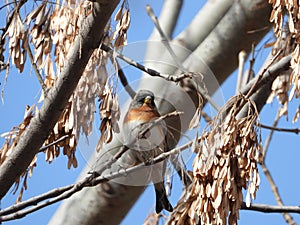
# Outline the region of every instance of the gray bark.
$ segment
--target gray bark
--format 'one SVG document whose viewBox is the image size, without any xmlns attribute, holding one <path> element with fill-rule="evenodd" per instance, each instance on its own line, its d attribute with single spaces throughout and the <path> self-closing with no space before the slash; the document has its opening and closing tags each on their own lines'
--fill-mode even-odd
<svg viewBox="0 0 300 225">
<path fill-rule="evenodd" d="M 100 0 L 94 3 L 94 13 L 85 19 L 85 24 L 76 39 L 76 40 L 65 61 L 66 63 L 60 75 L 53 88 L 48 93 L 44 101 L 44 104 L 39 112 L 31 121 L 29 126 L 21 136 L 15 148 L 0 167 L 0 200 L 5 195 L 16 180 L 28 166 L 48 136 L 49 133 L 53 128 L 66 105 L 77 84 L 88 61 L 95 48 L 98 48 L 105 27 L 119 0 L 107 1 Z"/>
</svg>

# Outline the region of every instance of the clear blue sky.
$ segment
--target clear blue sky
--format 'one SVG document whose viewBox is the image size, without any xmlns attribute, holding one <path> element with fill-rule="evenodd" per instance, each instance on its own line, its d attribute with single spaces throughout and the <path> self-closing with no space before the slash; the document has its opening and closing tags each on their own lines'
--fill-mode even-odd
<svg viewBox="0 0 300 225">
<path fill-rule="evenodd" d="M 267 160 L 267 164 L 278 186 L 279 190 L 286 205 L 299 205 L 300 199 L 299 189 L 300 185 L 300 177 L 298 173 L 300 165 L 299 163 L 300 153 L 299 147 L 300 139 L 296 134 L 276 133 L 270 146 Z M 4 91 L 4 104 L 0 103 L 0 134 L 8 131 L 14 126 L 18 125 L 22 120 L 24 112 L 25 106 L 34 104 L 38 101 L 40 94 L 40 87 L 33 71 L 27 66 L 24 72 L 20 74 L 13 68 L 11 68 L 6 87 Z M 77 169 L 67 170 L 67 158 L 62 156 L 57 159 L 50 165 L 44 162 L 44 154 L 39 154 L 38 167 L 34 170 L 33 177 L 28 180 L 28 186 L 29 190 L 25 191 L 23 198 L 26 199 L 54 188 L 68 184 L 73 183 L 83 167 L 85 167 L 89 154 L 96 142 L 98 122 L 95 126 L 95 136 L 90 139 L 89 147 L 84 141 L 80 143 L 77 153 L 79 164 Z M 146 4 L 150 4 L 158 15 L 163 0 L 150 1 L 140 0 L 130 0 L 129 4 L 131 12 L 131 27 L 128 34 L 128 44 L 140 41 L 146 41 L 152 30 L 153 25 L 144 10 Z M 126 218 L 122 224 L 142 224 L 147 215 L 155 203 L 154 192 L 152 185 L 150 185 Z M 244 225 L 269 223 L 275 225 L 284 224 L 281 214 L 264 214 L 256 212 L 251 212 L 241 211 L 240 224 Z M 59 204 L 56 204 L 29 215 L 22 219 L 2 224 L 14 225 L 29 224 L 46 224 L 54 213 Z M 201 7 L 201 3 L 197 1 L 185 1 L 181 16 L 175 31 L 175 35 L 179 33 L 189 22 Z M 276 204 L 269 185 L 262 172 L 260 173 L 262 182 L 254 203 Z M 262 123 L 270 125 L 273 121 L 277 108 L 276 100 L 274 103 L 264 108 L 261 115 L 261 119 Z M 234 94 L 236 72 L 222 86 L 222 90 L 225 100 Z M 300 102 L 292 102 L 290 108 L 289 117 L 289 121 L 282 119 L 278 126 L 283 127 L 299 127 L 299 123 L 295 124 L 291 123 L 296 108 Z M 175 205 L 181 190 L 178 178 L 174 175 L 174 185 L 171 198 L 172 205 Z M 255 70 L 257 72 L 267 53 L 267 50 L 262 49 L 257 54 Z M 12 204 L 17 197 L 10 193 L 1 201 L 1 208 L 4 208 Z M 5 20 L 5 10 L 0 10 L 0 26 L 3 27 Z M 140 75 L 140 71 L 132 70 L 131 79 L 135 79 Z M 1 91 L 3 87 L 5 72 L 0 72 Z M 293 214 L 295 220 L 300 224 L 300 216 Z M 269 132 L 263 130 L 263 141 Z M 3 145 L 3 139 L 0 139 L 0 144 Z"/>
</svg>

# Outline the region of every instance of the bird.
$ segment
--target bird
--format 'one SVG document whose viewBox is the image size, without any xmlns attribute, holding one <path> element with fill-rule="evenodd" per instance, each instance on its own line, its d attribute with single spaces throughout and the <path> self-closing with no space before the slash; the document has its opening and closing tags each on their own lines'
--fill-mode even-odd
<svg viewBox="0 0 300 225">
<path fill-rule="evenodd" d="M 141 90 L 136 93 L 123 120 L 124 142 L 123 144 L 134 152 L 133 156 L 134 156 L 137 163 L 146 162 L 151 162 L 152 159 L 162 153 L 167 151 L 166 130 L 164 124 L 154 122 L 154 125 L 147 129 L 145 129 L 145 125 L 150 123 L 161 116 L 156 106 L 153 92 L 146 90 Z M 166 161 L 163 161 L 151 166 L 151 171 L 150 178 L 154 185 L 156 196 L 156 213 L 160 213 L 164 209 L 172 213 L 173 208 L 167 196 L 164 184 L 164 173 L 166 165 Z"/>
</svg>

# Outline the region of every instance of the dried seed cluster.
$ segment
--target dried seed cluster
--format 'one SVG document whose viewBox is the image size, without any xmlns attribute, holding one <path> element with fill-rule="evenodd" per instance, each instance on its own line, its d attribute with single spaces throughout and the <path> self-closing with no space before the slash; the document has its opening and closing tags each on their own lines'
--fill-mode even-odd
<svg viewBox="0 0 300 225">
<path fill-rule="evenodd" d="M 119 128 L 118 123 L 120 116 L 120 110 L 117 95 L 113 93 L 111 89 L 107 88 L 106 89 L 103 93 L 103 96 L 101 96 L 102 101 L 99 107 L 100 115 L 101 119 L 101 123 L 100 127 L 101 135 L 97 145 L 97 152 L 98 150 L 99 152 L 102 147 L 103 143 L 108 143 L 112 140 L 113 134 L 113 132 L 119 133 Z"/>
<path fill-rule="evenodd" d="M 249 107 L 248 114 L 239 120 L 236 115 L 239 110 L 239 105 L 246 99 L 240 98 L 235 101 L 230 107 L 226 116 L 223 121 L 224 110 L 220 113 L 218 118 L 211 124 L 211 129 L 203 134 L 200 143 L 196 140 L 195 149 L 197 155 L 194 161 L 193 168 L 194 181 L 187 194 L 181 198 L 170 218 L 168 224 L 200 224 L 218 224 L 227 224 L 227 220 L 230 225 L 236 224 L 239 217 L 239 210 L 243 201 L 242 189 L 247 189 L 246 203 L 250 204 L 250 198 L 254 198 L 260 182 L 257 166 L 261 152 L 261 146 L 255 125 L 258 114 L 253 104 L 248 100 Z"/>
<path fill-rule="evenodd" d="M 17 144 L 19 140 L 20 135 L 23 133 L 29 124 L 34 115 L 34 110 L 38 108 L 34 107 L 31 107 L 27 106 L 26 108 L 23 122 L 18 126 L 13 128 L 11 131 L 6 134 L 5 135 L 6 139 L 4 145 L 1 147 L 0 152 L 0 165 L 1 165 L 13 150 L 14 148 Z M 20 185 L 22 178 L 23 180 L 22 186 L 17 199 L 17 202 L 20 202 L 22 198 L 23 191 L 27 189 L 27 179 L 28 175 L 32 175 L 33 170 L 36 166 L 37 156 L 35 156 L 26 171 L 23 172 L 19 178 L 15 181 L 15 185 L 13 193 L 16 193 L 17 190 Z"/>
<path fill-rule="evenodd" d="M 50 147 L 46 151 L 46 160 L 50 162 L 59 155 L 61 146 L 63 149 L 63 153 L 68 156 L 68 168 L 72 167 L 77 167 L 77 162 L 75 153 L 78 139 L 81 131 L 86 135 L 91 134 L 92 124 L 94 119 L 95 105 L 95 99 L 100 90 L 99 86 L 104 85 L 98 81 L 108 78 L 106 74 L 103 75 L 95 72 L 99 65 L 101 56 L 98 51 L 95 51 L 89 61 L 76 89 L 59 119 L 53 130 L 43 145 L 48 145 L 68 134 L 68 138 Z M 51 88 L 56 80 L 65 64 L 65 60 L 69 51 L 73 44 L 83 22 L 86 17 L 92 13 L 92 6 L 90 2 L 86 1 L 82 1 L 77 4 L 76 1 L 64 1 L 62 5 L 56 5 L 51 15 L 47 17 L 49 10 L 47 12 L 45 2 L 35 10 L 48 19 L 49 29 L 48 28 L 50 38 L 49 43 L 53 43 L 55 60 L 56 74 L 54 73 L 52 61 L 49 54 L 43 62 L 45 70 L 49 72 L 46 77 L 45 83 L 48 88 Z M 51 53 L 35 50 L 35 58 L 44 58 L 41 56 Z"/>
<path fill-rule="evenodd" d="M 66 63 L 65 59 L 81 29 L 87 16 L 91 15 L 93 11 L 93 1 L 64 0 L 55 2 L 42 1 L 35 9 L 28 13 L 24 10 L 21 14 L 19 9 L 17 10 L 7 7 L 8 13 L 11 18 L 3 37 L 0 48 L 0 60 L 2 64 L 4 60 L 5 41 L 7 40 L 9 44 L 9 57 L 19 70 L 22 73 L 26 59 L 26 54 L 32 51 L 32 55 L 34 65 L 39 71 L 44 79 L 44 83 L 47 89 L 52 88 Z M 75 153 L 78 140 L 81 133 L 87 136 L 91 133 L 96 109 L 95 99 L 100 98 L 101 102 L 100 108 L 101 124 L 101 141 L 108 142 L 111 140 L 113 131 L 118 131 L 119 108 L 118 99 L 109 81 L 110 78 L 106 68 L 108 55 L 99 49 L 96 49 L 93 53 L 73 94 L 54 128 L 50 133 L 48 138 L 44 143 L 46 161 L 50 163 L 54 159 L 60 155 L 61 149 L 63 149 L 63 154 L 68 157 L 68 168 L 72 167 L 77 167 L 77 161 Z M 111 46 L 113 42 L 115 47 L 120 46 L 126 43 L 126 33 L 129 27 L 130 21 L 130 15 L 127 1 L 125 0 L 115 18 L 118 22 L 116 32 L 110 33 L 110 23 L 107 27 L 102 41 Z M 26 117 L 21 125 L 8 134 L 7 141 L 1 149 L 0 154 L 0 164 L 5 160 L 7 155 L 11 152 L 18 141 L 19 137 L 31 120 Z M 42 93 L 40 101 L 42 102 L 46 93 Z M 21 15 L 25 15 L 23 21 Z M 31 165 L 35 165 L 35 159 Z M 32 171 L 31 166 L 28 170 Z"/>
<path fill-rule="evenodd" d="M 287 90 L 289 90 L 291 84 L 290 101 L 293 97 L 300 98 L 300 44 L 300 10 L 298 1 L 282 0 L 269 0 L 269 2 L 273 8 L 270 20 L 274 25 L 274 31 L 277 38 L 277 42 L 281 42 L 284 41 L 285 45 L 289 45 L 288 47 L 289 51 L 284 51 L 283 56 L 292 53 L 291 67 L 292 71 L 277 78 L 274 82 L 272 87 L 273 95 L 277 94 L 279 101 L 284 105 L 280 112 L 282 116 L 283 115 L 287 114 L 287 104 L 288 100 L 287 95 Z M 285 18 L 287 18 L 286 25 L 285 24 Z M 298 118 L 297 114 L 294 119 Z M 283 49 L 286 50 L 287 46 Z"/>
<path fill-rule="evenodd" d="M 28 37 L 27 38 L 27 33 L 24 28 L 23 23 L 21 19 L 19 14 L 15 13 L 14 14 L 12 20 L 9 26 L 7 31 L 4 35 L 4 37 L 7 36 L 9 37 L 9 54 L 12 60 L 12 63 L 19 69 L 19 73 L 23 71 L 26 58 L 26 54 L 25 49 L 24 42 L 26 42 Z"/>
<path fill-rule="evenodd" d="M 129 29 L 130 23 L 130 12 L 129 10 L 127 1 L 124 1 L 120 8 L 116 14 L 114 19 L 118 22 L 116 28 L 115 33 L 114 31 L 113 39 L 115 39 L 114 46 L 117 47 L 121 47 L 127 44 L 127 30 Z"/>
</svg>

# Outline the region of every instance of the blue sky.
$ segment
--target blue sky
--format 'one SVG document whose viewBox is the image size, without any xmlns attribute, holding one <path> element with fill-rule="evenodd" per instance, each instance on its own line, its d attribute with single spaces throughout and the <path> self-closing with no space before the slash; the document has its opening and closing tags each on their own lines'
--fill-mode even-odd
<svg viewBox="0 0 300 225">
<path fill-rule="evenodd" d="M 283 199 L 285 205 L 299 205 L 300 199 L 299 189 L 300 183 L 300 177 L 298 173 L 300 165 L 299 163 L 300 153 L 299 148 L 300 140 L 297 135 L 288 133 L 275 133 L 269 149 L 266 162 L 275 180 Z M 63 156 L 59 157 L 50 165 L 44 161 L 44 154 L 38 155 L 38 167 L 34 169 L 33 177 L 28 180 L 28 189 L 24 194 L 23 199 L 26 199 L 54 188 L 73 183 L 81 170 L 86 164 L 90 153 L 95 145 L 98 133 L 98 127 L 99 121 L 96 122 L 94 136 L 90 138 L 89 145 L 82 139 L 77 152 L 77 156 L 79 164 L 78 168 L 67 170 L 67 158 Z M 22 121 L 26 105 L 31 105 L 37 102 L 39 98 L 41 89 L 33 71 L 28 65 L 21 75 L 13 68 L 11 68 L 6 86 L 4 90 L 4 104 L 0 103 L 0 134 L 9 131 L 12 127 L 17 125 Z M 138 0 L 131 0 L 129 3 L 131 14 L 131 26 L 128 35 L 128 44 L 140 41 L 146 41 L 152 31 L 153 24 L 146 14 L 145 9 L 145 4 L 151 4 L 156 14 L 159 13 L 162 0 L 150 1 Z M 147 215 L 155 203 L 154 192 L 152 185 L 150 185 L 122 223 L 122 225 L 133 224 L 142 224 Z M 271 223 L 269 224 L 277 225 L 285 223 L 280 214 L 266 214 L 255 212 L 245 211 L 241 211 L 239 224 L 245 225 Z M 22 219 L 4 223 L 9 225 L 34 224 L 46 224 L 54 213 L 59 204 L 56 204 L 29 215 Z M 181 15 L 175 31 L 175 36 L 185 27 L 201 7 L 201 3 L 197 1 L 185 1 Z M 261 185 L 254 203 L 276 204 L 275 200 L 269 185 L 261 171 Z M 265 124 L 271 125 L 275 117 L 278 104 L 275 100 L 274 103 L 269 105 L 264 108 L 261 114 L 261 122 Z M 234 94 L 234 89 L 236 77 L 236 72 L 222 85 L 221 89 L 225 100 Z M 290 103 L 289 122 L 283 117 L 278 126 L 292 128 L 299 127 L 299 123 L 294 124 L 290 123 L 299 104 L 298 100 Z M 174 206 L 181 193 L 181 185 L 176 175 L 173 179 L 174 183 L 171 200 Z M 259 71 L 260 66 L 268 52 L 261 48 L 257 54 L 255 68 L 255 72 Z M 1 201 L 1 209 L 13 204 L 17 197 L 10 193 Z M 130 69 L 132 72 L 129 79 L 134 80 L 138 79 L 141 73 L 134 69 Z M 0 10 L 0 26 L 2 27 L 5 21 L 5 10 Z M 1 91 L 3 87 L 5 72 L 0 73 Z M 296 222 L 300 223 L 300 215 L 293 215 Z M 262 130 L 263 141 L 269 131 Z M 0 144 L 3 145 L 3 139 L 0 139 Z M 189 160 L 189 165 L 192 161 L 193 160 Z"/>
</svg>

